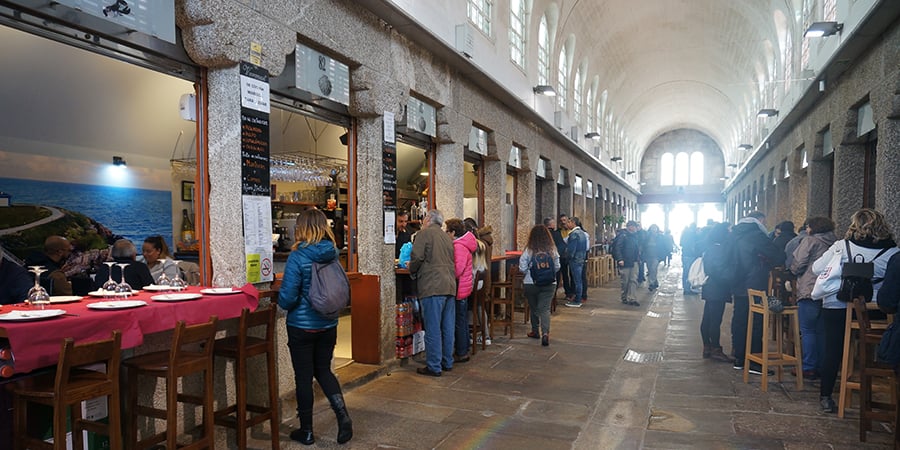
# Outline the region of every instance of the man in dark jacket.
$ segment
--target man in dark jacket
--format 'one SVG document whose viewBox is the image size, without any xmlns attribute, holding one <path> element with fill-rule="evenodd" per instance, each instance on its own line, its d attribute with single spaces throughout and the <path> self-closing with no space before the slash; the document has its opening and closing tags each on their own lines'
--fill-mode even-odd
<svg viewBox="0 0 900 450">
<path fill-rule="evenodd" d="M 641 306 L 636 300 L 637 279 L 639 267 L 638 264 L 640 257 L 640 243 L 637 235 L 638 225 L 636 221 L 628 221 L 626 224 L 626 231 L 617 236 L 613 244 L 613 248 L 612 253 L 620 273 L 622 290 L 621 299 L 622 303 L 633 306 Z"/>
<path fill-rule="evenodd" d="M 688 273 L 690 268 L 693 263 L 700 255 L 696 253 L 697 243 L 697 238 L 698 230 L 695 224 L 691 223 L 682 233 L 680 241 L 682 256 L 681 255 L 683 268 L 682 275 L 683 295 L 692 295 L 697 294 L 693 291 L 688 278 Z"/>
<path fill-rule="evenodd" d="M 19 303 L 26 299 L 28 291 L 33 285 L 34 278 L 22 267 L 12 261 L 6 260 L 3 256 L 3 248 L 0 246 L 0 304 L 8 304 Z"/>
<path fill-rule="evenodd" d="M 732 321 L 732 346 L 735 356 L 734 369 L 743 369 L 745 360 L 749 305 L 748 289 L 766 291 L 770 272 L 773 267 L 783 265 L 785 257 L 783 250 L 777 247 L 767 236 L 765 225 L 766 216 L 761 212 L 755 210 L 737 223 L 732 230 L 731 237 L 735 259 L 735 273 L 739 275 L 733 284 L 732 290 L 734 306 Z M 751 344 L 751 353 L 761 353 L 762 331 L 762 318 L 754 321 Z M 761 374 L 760 364 L 752 363 L 749 369 L 750 373 Z"/>
<path fill-rule="evenodd" d="M 71 253 L 72 249 L 72 245 L 65 237 L 53 235 L 46 238 L 42 252 L 36 252 L 31 254 L 26 257 L 25 262 L 25 267 L 38 266 L 42 266 L 46 271 L 40 277 L 43 283 L 51 279 L 52 290 L 50 296 L 61 296 L 72 295 L 72 286 L 64 272 L 63 268 Z"/>
</svg>

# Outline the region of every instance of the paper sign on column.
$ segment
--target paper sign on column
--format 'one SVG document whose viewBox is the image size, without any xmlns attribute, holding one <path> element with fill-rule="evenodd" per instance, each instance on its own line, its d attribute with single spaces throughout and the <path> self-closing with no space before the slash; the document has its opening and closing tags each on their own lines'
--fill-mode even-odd
<svg viewBox="0 0 900 450">
<path fill-rule="evenodd" d="M 272 240 L 271 201 L 270 197 L 242 195 L 243 207 L 244 241 L 247 269 L 247 281 L 251 283 L 265 281 L 273 281 L 272 263 L 273 259 Z"/>
<path fill-rule="evenodd" d="M 396 244 L 395 227 L 396 219 L 394 210 L 384 210 L 384 244 Z"/>
</svg>

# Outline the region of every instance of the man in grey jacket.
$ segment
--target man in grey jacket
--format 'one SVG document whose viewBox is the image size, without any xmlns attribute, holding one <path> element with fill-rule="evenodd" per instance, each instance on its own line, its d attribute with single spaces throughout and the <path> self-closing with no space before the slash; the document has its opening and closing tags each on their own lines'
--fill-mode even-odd
<svg viewBox="0 0 900 450">
<path fill-rule="evenodd" d="M 453 358 L 455 322 L 455 304 L 456 284 L 454 260 L 454 250 L 452 238 L 442 228 L 444 218 L 439 210 L 429 210 L 424 219 L 424 228 L 417 233 L 413 243 L 409 265 L 410 274 L 417 282 L 417 294 L 423 310 L 425 333 L 426 366 L 416 370 L 420 374 L 438 377 L 445 371 L 452 370 Z"/>
</svg>

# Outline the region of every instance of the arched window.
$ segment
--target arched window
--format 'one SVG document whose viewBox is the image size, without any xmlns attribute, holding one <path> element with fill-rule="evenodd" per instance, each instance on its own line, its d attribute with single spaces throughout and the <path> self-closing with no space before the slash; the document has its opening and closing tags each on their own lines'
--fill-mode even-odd
<svg viewBox="0 0 900 450">
<path fill-rule="evenodd" d="M 660 162 L 660 186 L 672 186 L 674 182 L 674 173 L 675 169 L 674 162 L 674 156 L 670 153 L 667 152 L 662 155 Z"/>
<path fill-rule="evenodd" d="M 510 57 L 513 62 L 520 67 L 525 68 L 526 31 L 527 15 L 526 0 L 510 0 L 510 25 L 509 29 L 510 49 Z"/>
<path fill-rule="evenodd" d="M 543 85 L 550 85 L 550 38 L 548 28 L 547 15 L 542 15 L 540 22 L 538 32 L 538 84 Z"/>
<path fill-rule="evenodd" d="M 704 155 L 700 152 L 693 152 L 690 157 L 690 185 L 702 185 L 704 182 Z"/>
<path fill-rule="evenodd" d="M 491 37 L 492 31 L 492 6 L 493 0 L 468 0 L 467 14 L 470 21 L 478 28 L 487 35 Z"/>
<path fill-rule="evenodd" d="M 580 124 L 582 122 L 581 118 L 582 106 L 583 102 L 582 93 L 583 84 L 581 67 L 576 70 L 573 89 L 573 113 L 576 124 Z"/>
<path fill-rule="evenodd" d="M 690 166 L 689 155 L 685 152 L 678 152 L 675 157 L 675 172 L 674 177 L 675 181 L 675 185 L 680 186 L 688 185 L 690 180 L 689 176 Z"/>
<path fill-rule="evenodd" d="M 558 64 L 558 78 L 557 82 L 558 86 L 557 93 L 558 103 L 561 110 L 565 111 L 567 108 L 567 101 L 568 87 L 567 83 L 568 71 L 568 64 L 567 51 L 565 45 L 563 45 L 560 50 Z"/>
</svg>

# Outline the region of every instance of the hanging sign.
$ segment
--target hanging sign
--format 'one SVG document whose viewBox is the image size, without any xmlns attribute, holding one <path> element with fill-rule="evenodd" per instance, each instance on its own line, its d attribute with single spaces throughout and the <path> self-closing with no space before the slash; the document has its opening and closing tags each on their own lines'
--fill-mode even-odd
<svg viewBox="0 0 900 450">
<path fill-rule="evenodd" d="M 174 0 L 57 0 L 51 3 L 59 3 L 125 27 L 130 30 L 134 30 L 176 44 L 176 33 Z"/>
<path fill-rule="evenodd" d="M 409 96 L 406 111 L 406 121 L 408 129 L 412 129 L 432 137 L 436 137 L 436 109 L 432 106 L 414 97 Z"/>
<path fill-rule="evenodd" d="M 344 105 L 349 105 L 349 66 L 301 44 L 296 44 L 296 58 L 295 83 L 297 88 L 331 100 Z"/>
</svg>

